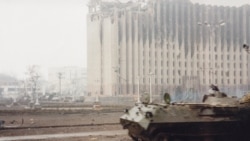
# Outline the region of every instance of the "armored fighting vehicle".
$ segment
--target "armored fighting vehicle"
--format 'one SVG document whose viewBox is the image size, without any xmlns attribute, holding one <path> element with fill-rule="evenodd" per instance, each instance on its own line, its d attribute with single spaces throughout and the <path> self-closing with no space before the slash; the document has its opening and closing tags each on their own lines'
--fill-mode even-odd
<svg viewBox="0 0 250 141">
<path fill-rule="evenodd" d="M 164 98 L 166 102 L 163 104 L 155 103 L 147 101 L 146 102 L 136 103 L 132 109 L 126 109 L 124 115 L 120 118 L 120 122 L 124 129 L 128 129 L 129 136 L 135 141 L 250 141 L 250 96 L 248 95 L 241 98 L 229 97 L 224 93 L 220 92 L 216 86 L 212 88 L 213 92 L 206 95 L 205 94 L 201 103 L 171 103 L 169 94 L 165 94 Z"/>
</svg>

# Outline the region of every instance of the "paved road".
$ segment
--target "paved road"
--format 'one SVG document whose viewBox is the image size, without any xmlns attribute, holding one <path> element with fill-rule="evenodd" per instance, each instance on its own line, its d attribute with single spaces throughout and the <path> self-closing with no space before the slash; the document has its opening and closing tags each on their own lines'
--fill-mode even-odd
<svg viewBox="0 0 250 141">
<path fill-rule="evenodd" d="M 64 138 L 79 137 L 96 136 L 101 136 L 99 135 L 106 136 L 110 136 L 121 135 L 125 135 L 127 134 L 127 130 L 116 130 L 114 131 L 106 131 L 90 132 L 73 133 L 56 134 L 52 134 L 38 135 L 19 136 L 4 137 L 0 137 L 0 141 L 7 141 L 24 140 L 36 140 L 47 139 L 60 138 Z"/>
</svg>

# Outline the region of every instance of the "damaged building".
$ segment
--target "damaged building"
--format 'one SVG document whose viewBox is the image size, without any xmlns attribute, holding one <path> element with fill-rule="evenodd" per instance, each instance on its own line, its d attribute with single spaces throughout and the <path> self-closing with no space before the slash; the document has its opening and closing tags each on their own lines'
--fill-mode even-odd
<svg viewBox="0 0 250 141">
<path fill-rule="evenodd" d="M 132 0 L 128 1 L 116 0 L 91 0 L 89 3 L 89 11 L 87 19 L 88 31 L 88 93 L 93 96 L 100 95 L 108 96 L 125 95 L 136 95 L 139 89 L 140 93 L 149 92 L 151 82 L 152 94 L 158 95 L 164 92 L 169 92 L 176 95 L 185 95 L 199 93 L 203 94 L 207 89 L 209 84 L 216 84 L 224 91 L 230 94 L 240 94 L 239 92 L 248 90 L 248 67 L 247 54 L 241 46 L 245 43 L 250 43 L 250 7 L 247 5 L 240 7 L 226 7 L 195 4 L 187 0 Z"/>
</svg>

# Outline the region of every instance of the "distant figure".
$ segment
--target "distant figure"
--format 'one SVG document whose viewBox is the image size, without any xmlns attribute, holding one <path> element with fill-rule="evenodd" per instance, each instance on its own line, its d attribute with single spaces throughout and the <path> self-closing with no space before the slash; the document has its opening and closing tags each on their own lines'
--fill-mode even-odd
<svg viewBox="0 0 250 141">
<path fill-rule="evenodd" d="M 220 92 L 219 88 L 216 86 L 212 84 L 208 87 L 210 87 L 209 92 L 210 95 L 213 96 L 220 98 L 225 97 L 226 97 L 228 96 L 224 93 Z"/>
<path fill-rule="evenodd" d="M 208 87 L 210 87 L 210 90 L 215 91 L 219 91 L 219 88 L 216 86 L 212 84 Z"/>
<path fill-rule="evenodd" d="M 209 86 L 209 91 L 208 89 L 209 94 L 208 95 L 204 95 L 203 98 L 202 102 L 205 102 L 208 98 L 209 97 L 215 97 L 220 98 L 227 97 L 227 95 L 225 93 L 221 92 L 220 92 L 218 87 L 212 84 Z"/>
<path fill-rule="evenodd" d="M 250 45 L 244 44 L 243 45 L 243 50 L 244 48 L 246 52 L 249 53 L 250 53 L 249 46 Z"/>
</svg>

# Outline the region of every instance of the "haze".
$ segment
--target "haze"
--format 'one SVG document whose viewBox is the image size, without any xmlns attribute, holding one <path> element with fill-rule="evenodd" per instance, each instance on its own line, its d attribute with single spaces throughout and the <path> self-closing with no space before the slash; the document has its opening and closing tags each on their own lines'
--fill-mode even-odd
<svg viewBox="0 0 250 141">
<path fill-rule="evenodd" d="M 63 66 L 74 66 L 87 67 L 86 52 L 87 48 L 86 35 L 86 15 L 88 10 L 86 5 L 88 1 L 82 0 L 1 0 L 0 3 L 0 58 L 0 73 L 5 73 L 16 76 L 21 77 L 23 76 L 27 66 L 35 64 L 40 66 L 45 75 L 48 67 Z M 250 4 L 249 0 L 240 0 L 236 1 L 232 0 L 191 0 L 194 2 L 216 5 L 233 6 L 240 6 L 244 4 Z"/>
</svg>

